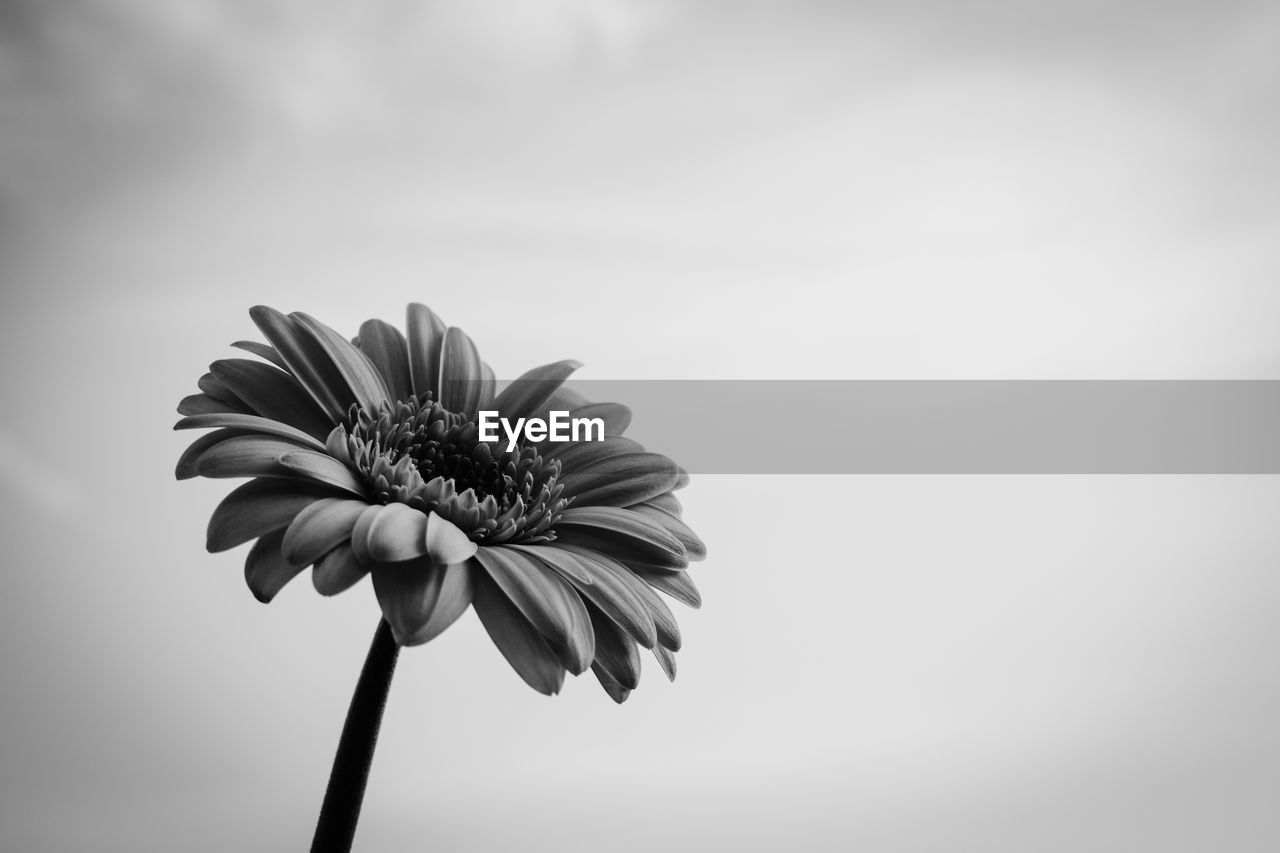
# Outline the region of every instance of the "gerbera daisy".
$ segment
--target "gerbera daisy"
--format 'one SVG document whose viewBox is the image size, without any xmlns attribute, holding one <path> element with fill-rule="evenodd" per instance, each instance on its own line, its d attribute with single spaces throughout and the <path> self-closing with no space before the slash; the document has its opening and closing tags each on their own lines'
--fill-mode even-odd
<svg viewBox="0 0 1280 853">
<path fill-rule="evenodd" d="M 255 307 L 249 313 L 268 343 L 236 342 L 259 359 L 232 358 L 215 361 L 199 382 L 200 392 L 181 401 L 178 429 L 214 428 L 194 442 L 177 463 L 177 477 L 253 478 L 233 491 L 213 510 L 206 547 L 216 553 L 255 540 L 245 562 L 245 578 L 254 595 L 266 603 L 308 566 L 315 589 L 325 596 L 343 592 L 368 576 L 394 643 L 407 647 L 430 641 L 473 606 L 493 642 L 523 680 L 545 695 L 559 692 L 566 672 L 580 674 L 590 668 L 613 700 L 623 702 L 640 679 L 639 647 L 651 649 L 668 677 L 674 678 L 680 630 L 660 592 L 695 608 L 701 603 L 687 564 L 706 555 L 702 542 L 681 519 L 681 506 L 674 494 L 688 479 L 678 464 L 624 436 L 631 412 L 619 403 L 591 403 L 561 384 L 580 365 L 566 360 L 530 370 L 500 391 L 469 336 L 417 303 L 408 307 L 406 334 L 380 320 L 365 321 L 353 342 L 308 315 Z M 513 421 L 560 411 L 604 421 L 605 437 L 599 441 L 492 443 L 479 440 L 476 420 L 482 409 Z"/>
</svg>

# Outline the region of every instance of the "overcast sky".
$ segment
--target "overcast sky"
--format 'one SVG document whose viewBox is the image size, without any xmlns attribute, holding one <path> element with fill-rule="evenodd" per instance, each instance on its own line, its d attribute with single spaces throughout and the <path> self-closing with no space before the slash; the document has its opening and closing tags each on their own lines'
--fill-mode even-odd
<svg viewBox="0 0 1280 853">
<path fill-rule="evenodd" d="M 10 583 L 1 599 L 0 841 L 7 850 L 276 849 L 306 844 L 351 687 L 378 613 L 366 586 L 323 601 L 302 582 L 265 608 L 242 587 L 240 553 L 204 554 L 203 524 L 227 483 L 173 483 L 173 407 L 231 341 L 254 335 L 246 310 L 257 302 L 310 313 L 349 334 L 371 315 L 401 322 L 404 303 L 421 300 L 470 333 L 501 376 L 561 357 L 583 360 L 585 378 L 1280 378 L 1280 7 L 1266 3 L 628 2 L 624 0 L 464 0 L 343 4 L 11 0 L 0 7 L 0 375 L 8 402 L 0 419 L 0 468 Z M 695 568 L 707 605 L 682 617 L 687 643 L 674 687 L 650 667 L 636 696 L 619 710 L 583 678 L 552 701 L 532 694 L 510 673 L 473 618 L 402 659 L 360 834 L 368 849 L 539 850 L 741 849 L 1273 851 L 1280 837 L 1273 806 L 1280 776 L 1276 479 L 1269 477 L 699 477 L 687 492 L 688 518 L 710 544 L 711 560 Z"/>
</svg>

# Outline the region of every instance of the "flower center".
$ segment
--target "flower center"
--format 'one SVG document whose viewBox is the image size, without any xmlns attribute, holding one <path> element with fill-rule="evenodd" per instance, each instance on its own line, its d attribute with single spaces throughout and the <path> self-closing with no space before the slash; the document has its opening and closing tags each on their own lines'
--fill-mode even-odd
<svg viewBox="0 0 1280 853">
<path fill-rule="evenodd" d="M 510 452 L 479 440 L 477 424 L 463 415 L 447 411 L 428 396 L 382 405 L 374 413 L 353 405 L 338 442 L 330 441 L 330 451 L 362 474 L 376 502 L 400 502 L 425 512 L 435 512 L 457 525 L 473 539 L 495 543 L 507 541 L 546 541 L 554 538 L 553 525 L 569 501 L 560 497 L 563 487 L 556 482 L 560 469 L 559 461 L 545 460 L 533 447 L 520 447 Z"/>
</svg>

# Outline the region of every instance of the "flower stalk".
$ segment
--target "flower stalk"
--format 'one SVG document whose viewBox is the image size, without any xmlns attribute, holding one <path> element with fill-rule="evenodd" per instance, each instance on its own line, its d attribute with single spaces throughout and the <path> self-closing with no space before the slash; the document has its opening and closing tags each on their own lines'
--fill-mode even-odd
<svg viewBox="0 0 1280 853">
<path fill-rule="evenodd" d="M 352 845 L 380 727 L 400 647 L 395 641 L 389 623 L 384 619 L 379 622 L 350 705 L 335 758 L 311 849 L 312 853 L 349 853 Z"/>
</svg>

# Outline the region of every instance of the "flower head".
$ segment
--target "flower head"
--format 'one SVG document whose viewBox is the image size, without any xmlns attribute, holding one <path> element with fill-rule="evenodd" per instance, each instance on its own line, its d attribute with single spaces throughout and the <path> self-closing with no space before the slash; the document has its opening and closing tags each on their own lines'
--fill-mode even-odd
<svg viewBox="0 0 1280 853">
<path fill-rule="evenodd" d="M 407 335 L 381 320 L 366 321 L 352 342 L 304 313 L 284 314 L 260 305 L 249 312 L 268 343 L 241 341 L 234 345 L 259 357 L 216 360 L 199 382 L 200 392 L 181 401 L 177 429 L 214 428 L 191 445 L 178 462 L 177 477 L 252 477 L 225 497 L 209 520 L 207 547 L 215 553 L 255 540 L 245 562 L 245 577 L 253 594 L 266 603 L 308 566 L 316 590 L 329 596 L 351 588 L 369 574 L 380 609 L 399 645 L 427 643 L 473 607 L 497 648 L 527 684 L 548 695 L 559 691 L 565 674 L 592 670 L 610 696 L 621 703 L 639 683 L 639 647 L 651 649 L 668 677 L 674 678 L 680 631 L 660 592 L 695 608 L 701 603 L 687 564 L 706 555 L 703 544 L 682 519 L 675 491 L 688 481 L 679 465 L 623 436 L 631 413 L 618 403 L 592 403 L 562 385 L 579 363 L 565 360 L 530 370 L 501 390 L 468 336 L 416 303 L 407 312 Z M 603 440 L 483 442 L 476 420 L 483 409 L 513 421 L 563 411 L 604 422 Z"/>
</svg>

